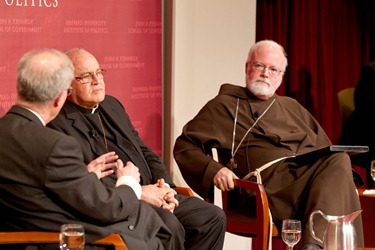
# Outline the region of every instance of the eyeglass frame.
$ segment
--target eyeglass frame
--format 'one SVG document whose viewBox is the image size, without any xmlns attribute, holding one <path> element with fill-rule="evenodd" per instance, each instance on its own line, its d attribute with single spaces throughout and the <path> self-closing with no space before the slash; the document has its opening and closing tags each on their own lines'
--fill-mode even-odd
<svg viewBox="0 0 375 250">
<path fill-rule="evenodd" d="M 106 69 L 102 69 L 102 68 L 93 73 L 89 72 L 85 73 L 78 77 L 75 77 L 75 81 L 76 80 L 83 84 L 89 84 L 93 82 L 94 80 L 94 76 L 97 80 L 101 80 L 104 79 L 104 73 L 108 72 L 107 71 Z M 85 80 L 83 79 L 88 79 L 91 78 L 91 80 Z M 98 76 L 99 73 L 102 76 Z"/>
<path fill-rule="evenodd" d="M 280 74 L 286 72 L 282 70 L 277 68 L 278 67 L 271 66 L 267 66 L 260 62 L 256 61 L 250 61 L 248 62 L 252 64 L 252 69 L 256 71 L 261 72 L 265 71 L 267 68 L 270 75 L 270 76 L 275 77 L 279 76 Z M 256 68 L 256 65 L 260 67 L 261 68 Z"/>
<path fill-rule="evenodd" d="M 72 93 L 73 90 L 70 86 L 67 90 L 66 88 L 67 94 L 67 96 L 70 96 Z"/>
</svg>

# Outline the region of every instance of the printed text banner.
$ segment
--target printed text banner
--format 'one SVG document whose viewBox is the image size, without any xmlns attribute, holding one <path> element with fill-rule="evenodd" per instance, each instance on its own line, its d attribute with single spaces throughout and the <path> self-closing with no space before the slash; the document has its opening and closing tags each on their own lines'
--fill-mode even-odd
<svg viewBox="0 0 375 250">
<path fill-rule="evenodd" d="M 35 48 L 54 48 L 64 51 L 74 47 L 82 47 L 94 54 L 103 68 L 108 69 L 105 80 L 106 86 L 106 92 L 118 98 L 125 107 L 142 139 L 157 153 L 161 156 L 162 144 L 162 82 L 161 19 L 161 0 L 113 0 L 109 1 L 85 0 L 0 0 L 0 69 L 2 86 L 0 90 L 0 116 L 4 115 L 14 103 L 16 95 L 16 78 L 17 62 L 24 53 Z"/>
</svg>

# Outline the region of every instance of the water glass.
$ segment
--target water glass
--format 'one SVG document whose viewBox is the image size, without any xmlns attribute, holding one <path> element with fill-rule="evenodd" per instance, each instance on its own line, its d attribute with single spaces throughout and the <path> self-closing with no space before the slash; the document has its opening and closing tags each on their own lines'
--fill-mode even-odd
<svg viewBox="0 0 375 250">
<path fill-rule="evenodd" d="M 288 246 L 288 250 L 292 250 L 294 245 L 296 245 L 299 241 L 301 237 L 301 221 L 297 220 L 289 219 L 285 219 L 282 223 L 282 239 Z"/>
<path fill-rule="evenodd" d="M 371 175 L 373 180 L 375 181 L 375 160 L 372 160 L 371 163 Z"/>
<path fill-rule="evenodd" d="M 84 250 L 85 242 L 85 238 L 84 229 L 82 225 L 80 224 L 63 224 L 62 226 L 61 224 L 60 237 L 60 250 Z"/>
</svg>

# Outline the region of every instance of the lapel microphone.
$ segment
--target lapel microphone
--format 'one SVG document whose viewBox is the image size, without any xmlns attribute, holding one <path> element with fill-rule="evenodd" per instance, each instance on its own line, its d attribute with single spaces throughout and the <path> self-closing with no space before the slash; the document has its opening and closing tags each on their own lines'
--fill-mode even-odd
<svg viewBox="0 0 375 250">
<path fill-rule="evenodd" d="M 89 133 L 91 137 L 96 138 L 98 138 L 98 132 L 96 130 L 92 129 L 91 129 Z"/>
</svg>

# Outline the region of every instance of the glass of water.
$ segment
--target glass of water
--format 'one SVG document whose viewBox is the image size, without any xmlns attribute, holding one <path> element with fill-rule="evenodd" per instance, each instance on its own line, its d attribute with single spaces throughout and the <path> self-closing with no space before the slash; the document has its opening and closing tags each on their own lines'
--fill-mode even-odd
<svg viewBox="0 0 375 250">
<path fill-rule="evenodd" d="M 60 250 L 84 250 L 85 242 L 85 235 L 83 226 L 80 224 L 63 224 L 62 226 L 61 224 L 60 235 Z"/>
<path fill-rule="evenodd" d="M 294 245 L 296 245 L 299 241 L 301 237 L 301 221 L 297 220 L 287 219 L 282 221 L 282 239 L 288 246 L 288 250 L 292 250 Z"/>
<path fill-rule="evenodd" d="M 375 160 L 372 160 L 371 163 L 371 175 L 373 180 L 375 181 Z"/>
</svg>

